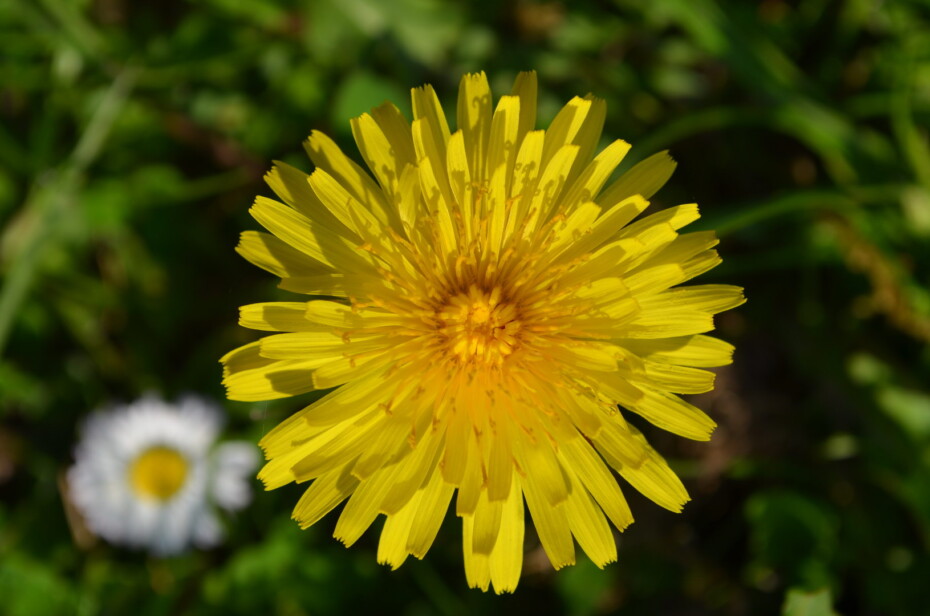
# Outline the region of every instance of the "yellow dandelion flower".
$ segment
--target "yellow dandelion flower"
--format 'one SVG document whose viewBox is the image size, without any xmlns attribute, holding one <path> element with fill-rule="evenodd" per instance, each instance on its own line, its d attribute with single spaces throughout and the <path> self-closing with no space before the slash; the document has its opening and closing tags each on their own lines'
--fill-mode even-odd
<svg viewBox="0 0 930 616">
<path fill-rule="evenodd" d="M 713 329 L 713 315 L 743 303 L 742 289 L 725 285 L 677 286 L 719 264 L 713 232 L 678 233 L 700 215 L 694 203 L 666 209 L 634 221 L 676 167 L 667 153 L 655 154 L 603 188 L 631 146 L 619 139 L 594 156 L 605 118 L 605 102 L 591 96 L 571 99 L 546 130 L 536 130 L 536 74 L 520 73 L 511 92 L 495 105 L 484 73 L 463 76 L 459 90 L 456 132 L 452 132 L 432 86 L 412 89 L 412 124 L 389 102 L 351 121 L 353 135 L 371 176 L 324 135 L 314 131 L 304 145 L 316 168 L 310 175 L 278 162 L 265 178 L 282 202 L 258 196 L 250 213 L 271 233 L 244 232 L 237 250 L 246 259 L 281 278 L 281 289 L 329 299 L 251 304 L 241 308 L 241 326 L 274 333 L 224 356 L 228 397 L 250 402 L 328 389 L 333 390 L 275 428 L 260 443 L 269 461 L 259 475 L 269 490 L 291 482 L 311 482 L 292 515 L 307 528 L 345 500 L 334 534 L 351 546 L 381 513 L 386 516 L 377 558 L 396 569 L 411 555 L 422 559 L 432 543 L 454 495 L 456 515 L 462 519 L 465 572 L 469 586 L 509 593 L 517 586 L 523 560 L 524 498 L 543 547 L 555 569 L 575 563 L 575 540 L 598 567 L 617 559 L 611 524 L 621 531 L 634 520 L 612 470 L 660 506 L 678 512 L 689 496 L 667 464 L 620 411 L 635 412 L 657 426 L 687 438 L 707 441 L 715 424 L 705 413 L 675 395 L 712 390 L 714 374 L 704 369 L 731 362 L 732 346 L 703 334 Z"/>
</svg>

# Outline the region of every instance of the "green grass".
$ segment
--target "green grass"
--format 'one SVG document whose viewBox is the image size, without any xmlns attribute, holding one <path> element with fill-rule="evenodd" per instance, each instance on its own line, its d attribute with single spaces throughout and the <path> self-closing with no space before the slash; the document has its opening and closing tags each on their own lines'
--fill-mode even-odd
<svg viewBox="0 0 930 616">
<path fill-rule="evenodd" d="M 33 616 L 60 614 L 338 614 L 360 611 L 406 614 L 524 613 L 621 614 L 922 614 L 930 563 L 930 181 L 930 13 L 922 2 L 862 0 L 732 2 L 702 0 L 462 3 L 427 0 L 127 2 L 123 0 L 12 0 L 0 4 L 0 401 L 0 613 Z M 238 305 L 286 296 L 232 251 L 240 230 L 256 227 L 246 213 L 254 194 L 269 194 L 260 177 L 276 158 L 308 169 L 299 143 L 314 129 L 324 130 L 355 156 L 348 119 L 389 97 L 409 111 L 407 88 L 431 81 L 450 110 L 461 72 L 484 69 L 499 94 L 526 68 L 540 72 L 540 120 L 546 123 L 570 96 L 592 92 L 609 102 L 605 137 L 626 139 L 635 146 L 626 165 L 665 148 L 680 162 L 677 173 L 656 199 L 661 205 L 700 202 L 703 228 L 719 230 L 724 263 L 704 281 L 742 284 L 750 301 L 718 322 L 719 334 L 737 345 L 736 363 L 719 372 L 717 391 L 698 400 L 721 425 L 712 443 L 695 445 L 651 431 L 648 435 L 683 475 L 694 499 L 681 515 L 669 514 L 631 494 L 636 523 L 620 537 L 620 561 L 601 572 L 586 562 L 558 574 L 537 566 L 539 545 L 529 536 L 526 573 L 515 597 L 486 596 L 465 587 L 457 521 L 450 516 L 427 560 L 391 572 L 375 564 L 376 532 L 348 551 L 330 538 L 334 519 L 302 532 L 288 519 L 298 488 L 259 494 L 251 507 L 231 521 L 225 547 L 162 561 L 102 543 L 78 548 L 70 532 L 58 487 L 83 416 L 106 402 L 157 390 L 170 398 L 189 390 L 222 399 L 218 356 L 251 337 L 235 325 Z M 228 403 L 227 437 L 255 440 L 302 403 L 287 400 L 261 405 Z"/>
</svg>

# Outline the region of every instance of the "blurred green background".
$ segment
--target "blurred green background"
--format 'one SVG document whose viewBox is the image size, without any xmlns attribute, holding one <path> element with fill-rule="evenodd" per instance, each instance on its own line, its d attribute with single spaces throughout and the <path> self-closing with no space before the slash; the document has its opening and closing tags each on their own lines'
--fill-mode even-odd
<svg viewBox="0 0 930 616">
<path fill-rule="evenodd" d="M 739 1 L 709 0 L 604 1 L 262 0 L 3 0 L 0 8 L 0 613 L 15 616 L 73 614 L 499 614 L 926 615 L 930 570 L 930 147 L 930 10 L 925 2 L 865 0 Z M 637 522 L 620 537 L 620 561 L 601 572 L 586 560 L 555 575 L 530 534 L 524 576 L 515 596 L 498 597 L 467 590 L 461 564 L 460 527 L 450 514 L 427 560 L 391 572 L 375 563 L 376 531 L 347 551 L 331 537 L 334 514 L 306 532 L 288 520 L 300 488 L 257 494 L 252 506 L 231 520 L 225 547 L 164 560 L 71 536 L 59 487 L 82 417 L 103 403 L 155 390 L 171 398 L 190 390 L 223 399 L 218 356 L 255 336 L 235 326 L 239 304 L 285 298 L 273 278 L 234 255 L 238 232 L 258 226 L 246 215 L 254 194 L 271 194 L 260 179 L 274 158 L 308 169 L 300 144 L 313 128 L 327 132 L 356 157 L 347 119 L 389 98 L 409 112 L 408 87 L 431 81 L 451 110 L 461 73 L 485 69 L 497 93 L 505 93 L 518 70 L 539 71 L 541 122 L 546 123 L 569 97 L 591 91 L 609 101 L 605 136 L 634 143 L 628 163 L 669 148 L 680 168 L 657 200 L 662 206 L 697 200 L 705 216 L 698 225 L 720 231 L 724 263 L 701 281 L 742 284 L 750 303 L 718 318 L 719 335 L 737 344 L 736 364 L 719 371 L 717 390 L 696 400 L 721 424 L 710 443 L 692 443 L 651 430 L 648 435 L 684 478 L 694 498 L 681 515 L 667 513 L 627 489 Z M 264 404 L 229 403 L 228 437 L 255 440 L 307 399 Z"/>
</svg>

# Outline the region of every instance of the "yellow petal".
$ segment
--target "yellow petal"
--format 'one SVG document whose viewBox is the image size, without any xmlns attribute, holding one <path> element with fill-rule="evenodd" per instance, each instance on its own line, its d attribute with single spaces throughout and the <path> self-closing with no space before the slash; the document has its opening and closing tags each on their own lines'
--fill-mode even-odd
<svg viewBox="0 0 930 616">
<path fill-rule="evenodd" d="M 649 265 L 655 265 L 669 263 L 681 263 L 707 251 L 717 245 L 719 242 L 714 231 L 703 231 L 678 235 L 676 239 L 665 247 L 649 261 Z"/>
<path fill-rule="evenodd" d="M 700 218 L 698 207 L 696 204 L 685 204 L 674 207 L 664 209 L 648 216 L 633 223 L 626 227 L 618 234 L 618 238 L 630 237 L 638 235 L 650 227 L 658 225 L 670 225 L 673 229 L 677 230 Z"/>
<path fill-rule="evenodd" d="M 689 439 L 705 441 L 710 439 L 711 434 L 716 426 L 715 422 L 702 411 L 693 405 L 670 393 L 641 386 L 637 386 L 645 395 L 629 409 L 642 416 L 656 426 Z"/>
<path fill-rule="evenodd" d="M 618 471 L 624 479 L 645 496 L 664 508 L 674 512 L 680 512 L 684 504 L 690 499 L 686 490 L 679 479 L 670 468 L 665 460 L 653 449 L 646 445 L 651 451 L 645 463 L 638 468 L 622 468 Z M 634 429 L 639 438 L 643 437 Z"/>
<path fill-rule="evenodd" d="M 350 440 L 362 431 L 370 435 L 370 427 L 379 421 L 378 410 L 371 405 L 366 410 L 342 421 L 334 426 L 320 427 L 312 427 L 304 426 L 299 432 L 298 439 L 290 441 L 275 454 L 265 452 L 270 459 L 259 473 L 258 477 L 269 490 L 293 482 L 301 483 L 325 475 L 335 469 L 346 469 L 346 474 L 351 474 L 351 461 L 365 448 L 357 446 L 356 441 L 349 442 L 347 447 L 343 452 L 333 445 L 343 439 Z"/>
<path fill-rule="evenodd" d="M 224 377 L 237 372 L 265 368 L 277 362 L 261 356 L 260 351 L 260 341 L 256 341 L 237 348 L 225 354 L 220 360 L 223 365 Z"/>
<path fill-rule="evenodd" d="M 417 160 L 412 139 L 411 124 L 395 104 L 386 102 L 370 110 L 371 116 L 385 137 L 391 148 L 394 162 L 392 171 L 395 176 L 406 167 L 416 165 Z"/>
<path fill-rule="evenodd" d="M 317 477 L 335 468 L 340 468 L 347 465 L 353 467 L 356 459 L 369 449 L 370 442 L 391 424 L 389 419 L 384 416 L 383 412 L 373 406 L 366 406 L 367 411 L 362 413 L 320 433 L 312 442 L 298 442 L 293 459 L 290 469 L 294 479 L 298 482 L 303 482 Z M 277 461 L 272 460 L 269 466 Z"/>
<path fill-rule="evenodd" d="M 745 299 L 742 288 L 733 285 L 710 284 L 675 288 L 640 300 L 640 305 L 644 311 L 678 308 L 687 309 L 715 314 L 731 309 L 745 303 Z"/>
<path fill-rule="evenodd" d="M 684 282 L 702 274 L 712 269 L 723 262 L 716 250 L 708 250 L 689 259 L 681 265 L 683 274 L 681 278 L 680 282 Z"/>
<path fill-rule="evenodd" d="M 514 455 L 523 471 L 527 479 L 526 483 L 534 485 L 540 494 L 550 505 L 554 506 L 564 501 L 567 495 L 567 489 L 558 460 L 546 434 L 542 433 L 541 429 L 537 428 L 531 436 L 521 433 L 515 434 L 512 443 Z"/>
<path fill-rule="evenodd" d="M 343 509 L 335 528 L 334 537 L 349 547 L 357 541 L 379 514 L 379 506 L 391 484 L 393 477 L 397 470 L 397 465 L 381 469 L 366 480 L 362 481 L 350 498 Z"/>
<path fill-rule="evenodd" d="M 618 530 L 623 531 L 633 520 L 633 516 L 617 482 L 601 458 L 584 439 L 574 439 L 560 447 L 559 453 L 564 465 L 571 468 L 580 479 L 610 520 Z"/>
<path fill-rule="evenodd" d="M 591 383 L 594 390 L 602 397 L 610 400 L 614 405 L 619 404 L 626 406 L 636 403 L 644 396 L 643 392 L 632 384 L 626 373 L 619 371 L 615 372 L 587 372 L 578 377 L 587 383 Z M 615 413 L 611 412 L 608 418 L 612 421 L 616 420 Z"/>
<path fill-rule="evenodd" d="M 293 511 L 292 518 L 298 522 L 301 528 L 307 528 L 315 523 L 346 499 L 356 488 L 359 482 L 342 469 L 336 469 L 315 480 L 300 498 Z"/>
<path fill-rule="evenodd" d="M 482 490 L 481 495 L 474 510 L 473 523 L 473 543 L 472 548 L 474 552 L 490 556 L 495 544 L 500 530 L 502 511 L 502 501 L 488 502 L 486 491 Z"/>
<path fill-rule="evenodd" d="M 609 418 L 603 422 L 602 429 L 593 441 L 598 450 L 611 465 L 615 467 L 619 464 L 629 467 L 639 467 L 647 457 L 647 451 L 640 441 L 636 439 L 629 426 L 619 413 L 615 413 L 613 417 Z"/>
<path fill-rule="evenodd" d="M 607 564 L 617 560 L 616 543 L 610 528 L 601 510 L 595 503 L 576 475 L 568 470 L 572 488 L 564 505 L 569 525 L 573 534 L 581 547 L 596 566 L 602 568 Z"/>
<path fill-rule="evenodd" d="M 552 240 L 549 246 L 550 259 L 554 259 L 562 254 L 565 248 L 580 240 L 585 234 L 590 232 L 592 226 L 601 213 L 601 208 L 593 202 L 587 202 L 576 206 L 563 222 L 557 224 L 553 230 Z M 589 279 L 586 272 L 582 275 L 584 279 Z"/>
<path fill-rule="evenodd" d="M 460 516 L 474 514 L 475 510 L 484 491 L 484 478 L 486 474 L 476 440 L 470 436 L 467 441 L 467 464 L 458 488 L 456 504 L 456 514 Z"/>
<path fill-rule="evenodd" d="M 390 360 L 389 348 L 381 352 L 373 351 L 360 357 L 356 356 L 343 357 L 327 364 L 314 371 L 312 378 L 316 389 L 325 389 L 338 386 L 351 380 L 361 378 L 373 373 L 387 364 Z"/>
<path fill-rule="evenodd" d="M 505 237 L 514 237 L 526 220 L 533 194 L 541 169 L 541 160 L 545 135 L 543 130 L 529 132 L 524 138 L 520 146 L 515 163 L 509 197 L 515 203 L 514 210 L 510 215 L 505 230 Z"/>
<path fill-rule="evenodd" d="M 313 366 L 314 368 L 342 358 L 346 354 L 359 353 L 385 346 L 386 342 L 380 337 L 371 337 L 348 343 L 346 339 L 329 331 L 307 331 L 271 335 L 264 338 L 260 341 L 260 351 L 263 356 L 274 359 L 293 360 L 301 360 Z"/>
<path fill-rule="evenodd" d="M 662 363 L 647 361 L 645 363 L 647 382 L 651 386 L 671 392 L 681 394 L 693 394 L 704 393 L 713 389 L 715 377 L 714 373 L 708 371 L 695 368 L 671 365 Z"/>
<path fill-rule="evenodd" d="M 381 221 L 350 193 L 342 183 L 319 167 L 310 177 L 308 181 L 314 192 L 329 212 L 343 225 L 355 233 L 358 237 L 370 242 L 372 237 L 380 237 L 383 232 L 382 228 L 385 223 Z"/>
<path fill-rule="evenodd" d="M 465 144 L 464 133 L 460 130 L 452 134 L 448 143 L 447 156 L 447 172 L 453 197 L 461 209 L 462 213 L 462 221 L 465 235 L 464 240 L 469 242 L 473 236 L 475 224 L 475 199 L 473 193 L 474 187 L 468 154 Z"/>
<path fill-rule="evenodd" d="M 358 165 L 343 153 L 329 137 L 318 131 L 313 131 L 304 145 L 309 156 L 317 167 L 338 182 L 341 188 L 349 193 L 355 201 L 365 207 L 381 225 L 393 225 L 397 227 L 398 217 L 392 215 L 393 209 L 385 198 L 385 194 L 366 172 Z M 333 209 L 327 206 L 330 211 Z"/>
<path fill-rule="evenodd" d="M 400 510 L 421 487 L 427 477 L 432 477 L 433 473 L 440 474 L 436 470 L 442 438 L 429 431 L 417 444 L 412 453 L 399 463 L 401 467 L 394 483 L 391 487 L 381 506 L 381 510 L 390 515 Z"/>
<path fill-rule="evenodd" d="M 276 399 L 306 393 L 315 389 L 312 378 L 312 371 L 318 364 L 318 361 L 278 361 L 261 368 L 231 372 L 222 380 L 227 390 L 227 397 L 232 400 L 247 401 L 258 401 Z"/>
<path fill-rule="evenodd" d="M 561 408 L 570 419 L 572 423 L 587 439 L 594 439 L 600 431 L 605 418 L 604 409 L 600 407 L 596 401 L 589 397 L 581 394 L 573 388 L 565 387 L 558 390 L 559 398 L 561 402 Z M 617 410 L 612 406 L 612 411 Z"/>
<path fill-rule="evenodd" d="M 316 221 L 320 224 L 329 228 L 343 231 L 337 220 L 328 213 L 314 193 L 310 189 L 307 181 L 308 175 L 292 166 L 277 160 L 274 166 L 265 176 L 266 182 L 278 196 L 287 204 L 303 215 Z"/>
<path fill-rule="evenodd" d="M 634 339 L 653 339 L 686 336 L 704 333 L 712 330 L 714 325 L 711 313 L 697 311 L 686 308 L 672 307 L 649 311 L 641 311 L 632 321 L 625 323 L 618 330 L 618 336 Z"/>
<path fill-rule="evenodd" d="M 421 194 L 429 212 L 433 214 L 442 254 L 447 255 L 452 254 L 458 247 L 458 235 L 455 230 L 452 212 L 449 204 L 454 202 L 451 196 L 451 189 L 446 180 L 446 175 L 442 174 L 444 186 L 441 186 L 429 158 L 423 158 L 419 164 L 419 177 Z M 420 125 L 415 123 L 415 128 Z"/>
<path fill-rule="evenodd" d="M 298 276 L 316 276 L 332 270 L 328 267 L 309 258 L 303 253 L 293 248 L 273 235 L 255 231 L 246 231 L 241 234 L 239 243 L 236 248 L 236 252 L 253 264 L 279 277 L 284 278 Z"/>
<path fill-rule="evenodd" d="M 404 167 L 400 175 L 397 191 L 395 195 L 395 201 L 403 228 L 408 235 L 412 235 L 415 228 L 417 219 L 422 212 L 422 202 L 420 190 L 420 180 L 417 168 L 413 163 Z"/>
<path fill-rule="evenodd" d="M 398 464 L 401 455 L 409 456 L 411 449 L 406 437 L 410 430 L 410 422 L 401 419 L 393 418 L 383 424 L 371 438 L 367 440 L 366 446 L 353 467 L 352 474 L 360 479 L 365 479 L 384 466 L 390 461 Z"/>
<path fill-rule="evenodd" d="M 510 440 L 506 432 L 502 431 L 503 425 L 507 422 L 500 422 L 492 438 L 490 458 L 488 468 L 488 484 L 487 488 L 489 501 L 498 501 L 508 498 L 512 489 L 511 483 L 514 471 L 514 466 Z"/>
<path fill-rule="evenodd" d="M 608 372 L 618 370 L 617 354 L 611 352 L 609 346 L 591 344 L 583 346 L 567 346 L 557 351 L 560 358 L 567 364 L 581 369 Z"/>
<path fill-rule="evenodd" d="M 630 271 L 674 240 L 678 235 L 669 225 L 650 227 L 650 238 L 638 236 L 609 242 L 594 251 L 588 260 L 577 267 L 568 275 L 563 278 L 563 283 L 567 285 L 612 276 Z M 591 204 L 583 204 L 575 213 L 579 213 L 598 206 Z M 570 248 L 581 237 L 579 233 L 571 242 L 564 242 Z"/>
<path fill-rule="evenodd" d="M 446 145 L 451 133 L 445 115 L 435 91 L 431 85 L 411 89 L 414 126 L 419 121 L 429 129 L 423 131 L 438 155 L 434 162 L 445 161 Z M 417 131 L 414 127 L 414 136 Z M 417 155 L 422 158 L 422 153 Z"/>
<path fill-rule="evenodd" d="M 239 325 L 247 328 L 266 331 L 321 331 L 321 326 L 308 320 L 305 315 L 307 308 L 307 302 L 265 302 L 240 306 L 240 312 Z"/>
<path fill-rule="evenodd" d="M 457 112 L 457 126 L 462 133 L 469 168 L 477 181 L 484 181 L 487 177 L 485 170 L 488 150 L 488 141 L 490 133 L 492 103 L 490 89 L 485 72 L 467 74 L 462 77 L 459 88 Z"/>
<path fill-rule="evenodd" d="M 649 267 L 638 268 L 636 271 L 625 276 L 626 285 L 639 301 L 641 296 L 650 295 L 667 289 L 686 280 L 686 274 L 682 265 L 675 263 L 656 265 Z"/>
<path fill-rule="evenodd" d="M 712 233 L 693 233 L 681 236 L 665 248 L 649 258 L 641 265 L 630 271 L 630 276 L 640 275 L 644 270 L 661 267 L 678 267 L 679 273 L 674 279 L 672 285 L 682 283 L 710 270 L 717 266 L 722 261 L 715 250 L 706 249 L 706 245 L 713 245 L 718 242 Z"/>
<path fill-rule="evenodd" d="M 542 224 L 549 221 L 554 207 L 558 205 L 560 196 L 567 181 L 573 164 L 578 154 L 579 149 L 577 145 L 569 144 L 556 151 L 549 161 L 544 161 L 544 169 L 535 186 L 528 186 L 524 193 L 524 200 L 528 200 L 529 204 L 527 214 L 528 220 L 527 231 L 532 233 Z"/>
<path fill-rule="evenodd" d="M 606 119 L 606 101 L 588 94 L 584 98 L 591 101 L 591 108 L 580 129 L 572 141 L 580 146 L 580 150 L 571 175 L 572 179 L 590 162 L 600 142 L 602 130 Z"/>
<path fill-rule="evenodd" d="M 645 199 L 649 199 L 664 185 L 674 172 L 677 163 L 669 156 L 667 150 L 653 155 L 636 164 L 602 192 L 597 201 L 602 207 L 607 208 L 634 195 L 640 195 Z"/>
<path fill-rule="evenodd" d="M 504 96 L 498 101 L 491 124 L 487 155 L 487 167 L 485 179 L 489 179 L 500 166 L 504 168 L 503 174 L 505 192 L 503 197 L 509 196 L 509 190 L 518 151 L 519 125 L 521 117 L 521 101 L 518 97 L 510 96 Z"/>
<path fill-rule="evenodd" d="M 600 249 L 606 251 L 613 247 L 621 249 L 623 253 L 617 260 L 616 266 L 628 272 L 634 271 L 642 264 L 648 262 L 654 256 L 662 252 L 665 248 L 673 243 L 680 236 L 670 223 L 649 226 L 636 235 L 626 236 Z"/>
<path fill-rule="evenodd" d="M 463 536 L 463 555 L 466 580 L 470 588 L 479 588 L 485 592 L 490 583 L 489 557 L 484 554 L 476 553 L 473 548 L 474 542 L 474 520 L 472 515 L 462 516 Z"/>
<path fill-rule="evenodd" d="M 305 319 L 322 327 L 327 327 L 329 332 L 334 328 L 341 330 L 347 329 L 352 331 L 338 334 L 347 342 L 361 338 L 368 338 L 377 333 L 377 327 L 392 326 L 403 323 L 402 319 L 396 315 L 386 311 L 374 308 L 357 308 L 339 302 L 328 300 L 311 300 L 303 304 Z"/>
<path fill-rule="evenodd" d="M 639 356 L 658 362 L 696 367 L 716 367 L 731 364 L 734 346 L 724 341 L 704 335 L 691 336 L 648 340 L 626 340 L 617 342 Z"/>
<path fill-rule="evenodd" d="M 296 211 L 277 202 L 263 197 L 257 197 L 250 212 L 259 223 L 293 248 L 324 265 L 355 271 L 371 269 L 371 258 L 367 253 L 360 251 L 343 237 L 333 231 L 321 227 Z"/>
<path fill-rule="evenodd" d="M 276 426 L 262 438 L 259 444 L 270 459 L 292 449 L 295 442 L 302 443 L 315 432 L 315 428 L 329 428 L 347 421 L 354 421 L 367 411 L 379 405 L 391 396 L 392 390 L 385 382 L 383 375 L 373 375 L 365 379 L 361 379 L 329 393 Z"/>
<path fill-rule="evenodd" d="M 457 486 L 461 484 L 467 468 L 470 449 L 470 442 L 474 438 L 467 412 L 463 409 L 456 409 L 452 412 L 446 433 L 445 450 L 440 467 L 443 477 L 447 483 Z"/>
<path fill-rule="evenodd" d="M 494 548 L 488 560 L 490 577 L 495 590 L 498 594 L 506 592 L 513 592 L 518 584 L 522 568 L 525 530 L 523 494 L 517 475 L 513 477 L 513 488 L 504 502 L 501 511 L 500 526 Z"/>
<path fill-rule="evenodd" d="M 570 212 L 581 203 L 593 201 L 605 183 L 631 148 L 630 144 L 621 140 L 616 140 L 602 150 L 571 185 L 567 191 L 561 205 L 561 211 Z"/>
<path fill-rule="evenodd" d="M 526 501 L 541 543 L 551 563 L 556 570 L 575 563 L 574 546 L 570 529 L 563 504 L 554 506 L 550 504 L 542 493 L 541 487 L 533 474 L 527 473 L 523 486 Z"/>
<path fill-rule="evenodd" d="M 514 143 L 515 148 L 519 148 L 527 133 L 535 128 L 537 105 L 537 77 L 535 71 L 519 72 L 516 78 L 510 94 L 519 98 L 519 106 L 520 112 L 519 119 L 518 136 Z"/>
<path fill-rule="evenodd" d="M 440 474 L 435 472 L 430 475 L 429 481 L 423 489 L 417 512 L 409 538 L 407 548 L 409 552 L 417 558 L 421 559 L 426 555 L 436 536 L 447 511 L 454 490 L 453 486 L 444 482 Z"/>
<path fill-rule="evenodd" d="M 575 144 L 581 146 L 578 158 L 579 166 L 586 165 L 597 145 L 606 115 L 606 106 L 603 100 L 587 97 L 575 97 L 558 112 L 547 131 L 545 147 L 542 160 L 544 165 L 548 163 L 558 150 L 569 144 Z"/>
<path fill-rule="evenodd" d="M 417 494 L 396 514 L 388 515 L 383 528 L 378 545 L 377 562 L 388 565 L 394 570 L 401 566 L 409 554 L 407 547 L 408 540 L 418 508 L 421 494 Z"/>
<path fill-rule="evenodd" d="M 358 282 L 357 278 L 351 277 L 341 274 L 317 274 L 308 276 L 299 276 L 284 278 L 278 286 L 283 290 L 310 295 L 325 295 L 347 299 L 351 295 L 357 297 L 363 294 L 358 290 L 363 288 Z"/>
<path fill-rule="evenodd" d="M 596 249 L 609 240 L 614 238 L 621 228 L 648 206 L 648 202 L 638 196 L 634 196 L 615 205 L 601 215 L 584 235 L 580 236 L 568 249 L 564 250 L 562 258 L 570 259 Z"/>
</svg>

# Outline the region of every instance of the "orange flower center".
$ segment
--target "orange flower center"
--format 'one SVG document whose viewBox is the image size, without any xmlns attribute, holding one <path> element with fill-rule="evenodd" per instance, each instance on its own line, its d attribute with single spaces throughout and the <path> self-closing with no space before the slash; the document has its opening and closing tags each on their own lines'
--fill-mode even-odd
<svg viewBox="0 0 930 616">
<path fill-rule="evenodd" d="M 437 311 L 438 330 L 451 354 L 461 363 L 500 365 L 519 345 L 522 326 L 516 304 L 502 300 L 501 287 L 494 287 L 490 292 L 479 289 L 476 285 L 471 285 L 468 291 L 452 296 L 446 304 Z"/>
</svg>

